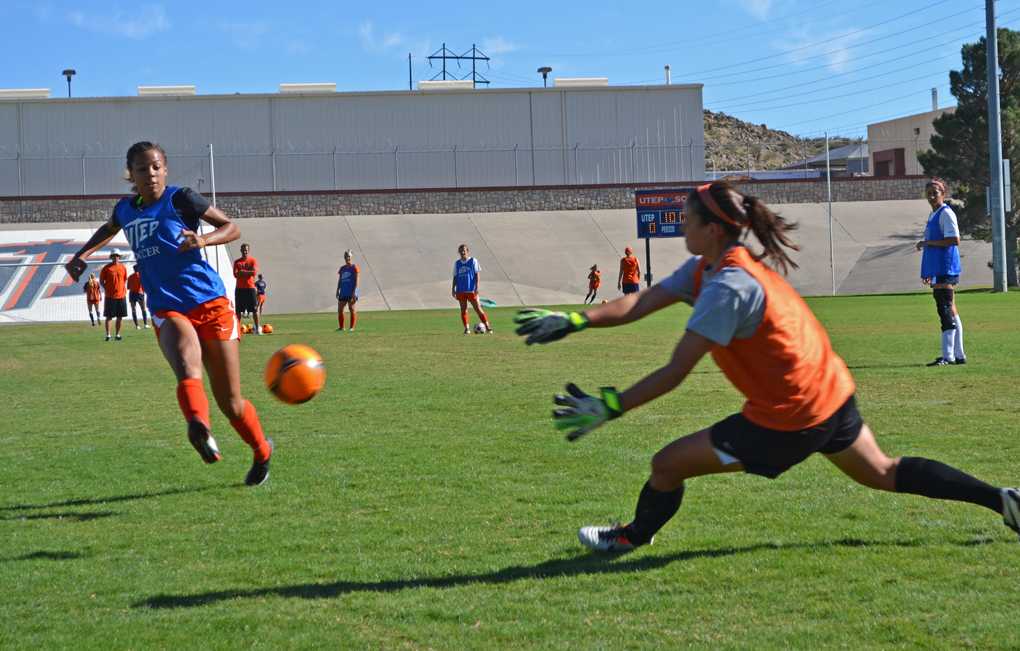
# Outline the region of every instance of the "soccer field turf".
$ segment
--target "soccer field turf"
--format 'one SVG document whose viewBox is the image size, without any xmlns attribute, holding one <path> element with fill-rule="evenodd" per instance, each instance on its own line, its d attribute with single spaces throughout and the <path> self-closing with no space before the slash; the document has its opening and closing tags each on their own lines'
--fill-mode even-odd
<svg viewBox="0 0 1020 651">
<path fill-rule="evenodd" d="M 512 333 L 510 309 L 492 310 L 496 335 L 463 337 L 456 310 L 361 314 L 357 333 L 336 333 L 333 314 L 268 317 L 277 334 L 242 341 L 242 383 L 277 445 L 269 483 L 254 490 L 241 485 L 251 454 L 214 407 L 213 430 L 226 458 L 206 467 L 187 442 L 171 375 L 150 331 L 125 330 L 125 342 L 103 343 L 100 329 L 78 324 L 0 327 L 0 486 L 0 648 L 286 648 L 551 648 L 802 647 L 1017 648 L 1020 544 L 995 513 L 969 505 L 871 491 L 850 482 L 823 458 L 813 457 L 775 481 L 738 474 L 690 480 L 683 507 L 651 545 L 619 558 L 587 554 L 576 542 L 577 527 L 629 519 L 652 454 L 665 443 L 738 410 L 742 400 L 707 358 L 680 389 L 570 445 L 551 428 L 551 397 L 566 381 L 623 388 L 666 361 L 690 311 L 679 305 L 626 328 L 584 332 L 548 346 L 526 348 Z M 824 298 L 809 301 L 857 378 L 860 409 L 888 454 L 937 458 L 997 485 L 1019 485 L 1020 294 L 959 294 L 969 360 L 966 366 L 924 368 L 937 355 L 938 321 L 930 295 Z M 321 395 L 303 406 L 279 404 L 262 386 L 262 367 L 272 351 L 294 341 L 311 345 L 324 356 L 329 377 Z"/>
</svg>

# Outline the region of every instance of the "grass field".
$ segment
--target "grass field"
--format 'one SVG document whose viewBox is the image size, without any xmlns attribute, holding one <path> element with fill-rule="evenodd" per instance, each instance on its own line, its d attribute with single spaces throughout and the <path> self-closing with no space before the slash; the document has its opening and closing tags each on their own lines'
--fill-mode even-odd
<svg viewBox="0 0 1020 651">
<path fill-rule="evenodd" d="M 269 483 L 255 490 L 241 485 L 251 454 L 218 412 L 212 421 L 225 461 L 205 467 L 186 441 L 170 374 L 149 331 L 127 330 L 124 343 L 103 343 L 100 330 L 80 325 L 0 327 L 0 648 L 607 648 L 1017 648 L 1020 644 L 1015 607 L 1020 594 L 1020 545 L 995 514 L 973 506 L 869 491 L 853 484 L 819 456 L 773 481 L 738 474 L 690 481 L 682 510 L 650 546 L 620 557 L 588 555 L 575 542 L 578 525 L 629 519 L 651 455 L 663 444 L 737 410 L 742 400 L 707 359 L 678 391 L 570 445 L 552 430 L 550 396 L 571 379 L 584 387 L 628 384 L 665 361 L 690 312 L 678 306 L 625 329 L 586 332 L 550 346 L 526 348 L 511 333 L 511 310 L 493 310 L 496 335 L 463 337 L 455 310 L 362 314 L 358 333 L 337 333 L 330 314 L 271 317 L 277 334 L 242 341 L 243 382 L 277 448 Z M 930 295 L 824 298 L 810 301 L 856 376 L 862 413 L 889 454 L 938 458 L 1000 486 L 1019 484 L 1020 295 L 960 294 L 970 363 L 964 367 L 924 368 L 937 353 L 937 319 Z M 294 408 L 274 401 L 262 387 L 261 367 L 273 350 L 289 342 L 305 342 L 322 352 L 330 376 L 322 395 Z"/>
</svg>

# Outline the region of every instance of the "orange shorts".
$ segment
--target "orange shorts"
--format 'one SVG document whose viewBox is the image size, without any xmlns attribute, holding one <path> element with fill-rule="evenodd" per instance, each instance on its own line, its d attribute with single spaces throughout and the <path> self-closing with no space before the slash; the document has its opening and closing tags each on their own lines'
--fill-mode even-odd
<svg viewBox="0 0 1020 651">
<path fill-rule="evenodd" d="M 456 297 L 458 301 L 469 301 L 477 300 L 478 296 L 478 292 L 457 292 Z"/>
<path fill-rule="evenodd" d="M 200 340 L 229 340 L 238 339 L 237 321 L 230 301 L 225 297 L 220 297 L 202 304 L 185 313 L 169 310 L 156 311 L 153 315 L 153 322 L 158 338 L 160 326 L 169 318 L 174 317 L 184 318 L 192 324 L 196 331 Z"/>
<path fill-rule="evenodd" d="M 265 294 L 261 294 L 257 296 L 258 300 L 258 304 L 260 305 L 264 304 L 264 303 L 266 299 L 266 295 Z"/>
</svg>

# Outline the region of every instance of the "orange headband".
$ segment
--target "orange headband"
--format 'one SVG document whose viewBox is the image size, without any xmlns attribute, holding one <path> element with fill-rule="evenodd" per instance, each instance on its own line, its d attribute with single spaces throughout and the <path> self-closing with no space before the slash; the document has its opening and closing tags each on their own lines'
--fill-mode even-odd
<svg viewBox="0 0 1020 651">
<path fill-rule="evenodd" d="M 709 191 L 711 184 L 704 184 L 697 187 L 698 197 L 714 216 L 731 225 L 743 229 L 744 225 L 738 222 L 724 212 L 712 196 Z"/>
</svg>

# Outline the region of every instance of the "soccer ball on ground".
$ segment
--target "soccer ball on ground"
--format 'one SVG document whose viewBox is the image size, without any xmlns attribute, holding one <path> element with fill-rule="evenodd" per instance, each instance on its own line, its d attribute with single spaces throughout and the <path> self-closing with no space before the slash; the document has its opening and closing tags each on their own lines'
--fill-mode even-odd
<svg viewBox="0 0 1020 651">
<path fill-rule="evenodd" d="M 274 353 L 267 363 L 264 375 L 264 381 L 270 392 L 283 402 L 290 404 L 298 404 L 308 401 L 320 391 L 325 381 L 325 371 L 321 356 L 312 348 L 299 344 L 291 344 Z"/>
<path fill-rule="evenodd" d="M 270 324 L 263 324 L 261 328 L 263 334 L 271 334 L 273 331 L 273 326 Z"/>
<path fill-rule="evenodd" d="M 483 334 L 486 332 L 486 328 L 484 324 L 480 322 L 475 325 L 474 330 L 475 334 Z"/>
</svg>

